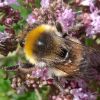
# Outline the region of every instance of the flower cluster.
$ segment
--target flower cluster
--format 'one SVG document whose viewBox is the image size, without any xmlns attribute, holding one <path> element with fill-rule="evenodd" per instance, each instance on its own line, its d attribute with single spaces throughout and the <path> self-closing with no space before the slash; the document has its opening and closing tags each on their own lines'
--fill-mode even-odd
<svg viewBox="0 0 100 100">
<path fill-rule="evenodd" d="M 87 35 L 90 36 L 95 34 L 100 33 L 100 14 L 99 16 L 100 11 L 98 9 L 94 10 L 90 15 L 89 13 L 90 19 L 88 19 L 92 21 L 88 24 L 86 31 Z"/>
<path fill-rule="evenodd" d="M 17 44 L 18 40 L 17 42 L 15 31 L 13 27 L 12 28 L 13 24 L 19 23 L 17 22 L 19 21 L 21 17 L 20 18 L 20 13 L 16 10 L 15 10 L 11 7 L 7 5 L 3 6 L 0 6 L 0 14 L 3 16 L 0 16 L 0 24 L 4 26 L 4 31 L 2 32 L 0 32 L 0 52 L 1 54 L 6 56 L 7 54 L 8 56 L 8 53 L 13 51 L 16 50 L 17 46 L 18 42 Z"/>
<path fill-rule="evenodd" d="M 57 20 L 61 25 L 63 29 L 64 32 L 67 32 L 68 31 L 68 27 L 73 26 L 74 26 L 75 22 L 75 12 L 72 11 L 72 9 L 66 9 L 68 8 L 64 9 L 64 11 L 59 15 Z"/>
<path fill-rule="evenodd" d="M 18 93 L 22 93 L 26 91 L 37 89 L 38 90 L 45 86 L 51 86 L 51 88 L 54 88 L 55 87 L 57 91 L 54 92 L 52 96 L 51 94 L 48 98 L 50 98 L 50 100 L 96 100 L 96 94 L 92 94 L 92 92 L 87 89 L 87 86 L 84 80 L 80 79 L 78 79 L 66 80 L 65 78 L 61 78 L 60 81 L 61 84 L 62 82 L 61 86 L 62 84 L 62 91 L 60 91 L 58 87 L 54 78 L 49 76 L 48 72 L 49 74 L 49 72 L 48 68 L 33 68 L 35 69 L 30 71 L 32 72 L 24 75 L 22 75 L 12 78 L 12 85 L 11 83 L 12 88 L 14 88 L 17 92 Z"/>
<path fill-rule="evenodd" d="M 63 32 L 69 31 L 68 30 L 69 27 L 74 25 L 75 21 L 75 12 L 70 8 L 65 6 L 65 5 L 62 1 L 62 0 L 53 1 L 51 0 L 52 1 L 48 0 L 41 0 L 41 8 L 38 9 L 36 8 L 35 7 L 31 15 L 28 16 L 27 21 L 29 25 L 31 25 L 35 23 L 43 23 L 54 24 L 54 26 L 57 22 L 60 23 L 63 29 Z"/>
<path fill-rule="evenodd" d="M 12 85 L 11 83 L 12 88 L 13 88 L 18 92 L 16 93 L 20 93 L 30 90 L 34 90 L 35 88 L 38 89 L 44 87 L 42 86 L 53 85 L 53 78 L 49 77 L 48 70 L 47 68 L 34 68 L 34 70 L 32 70 L 28 73 L 24 73 L 24 74 L 25 75 L 21 75 L 23 74 L 23 72 L 21 72 L 22 74 L 19 75 L 13 78 L 12 79 Z"/>
<path fill-rule="evenodd" d="M 0 22 L 2 24 L 6 26 L 10 26 L 15 23 L 17 23 L 20 19 L 20 13 L 16 10 L 15 10 L 9 6 L 2 6 L 4 7 L 0 7 L 0 12 L 4 13 L 5 14 L 1 17 Z"/>
<path fill-rule="evenodd" d="M 95 35 L 100 33 L 99 26 L 100 28 L 100 23 L 99 19 L 100 21 L 99 8 L 95 5 L 100 1 L 88 0 L 76 0 L 72 2 L 73 6 L 68 4 L 68 1 L 67 3 L 63 0 L 58 0 L 54 1 L 50 0 L 41 0 L 41 7 L 39 8 L 34 8 L 32 14 L 29 15 L 27 19 L 28 24 L 31 25 L 35 23 L 45 23 L 57 25 L 55 24 L 60 23 L 61 26 L 64 33 L 70 33 L 68 34 L 73 35 L 73 33 L 77 35 L 76 33 L 80 33 L 79 32 L 80 29 L 81 31 L 81 34 L 86 33 L 86 36 L 93 36 L 95 33 Z M 80 28 L 85 27 L 85 30 L 81 30 L 82 29 Z M 79 9 L 79 12 L 76 10 Z M 74 30 L 73 28 L 74 26 Z"/>
<path fill-rule="evenodd" d="M 17 0 L 0 0 L 0 7 L 2 7 L 8 5 L 14 4 L 18 5 L 18 4 Z"/>
<path fill-rule="evenodd" d="M 4 32 L 0 32 L 0 53 L 5 56 L 7 56 L 9 52 L 11 52 L 15 50 L 16 50 L 18 42 L 17 41 L 15 37 L 14 31 L 10 29 L 8 29 L 6 28 Z"/>
</svg>

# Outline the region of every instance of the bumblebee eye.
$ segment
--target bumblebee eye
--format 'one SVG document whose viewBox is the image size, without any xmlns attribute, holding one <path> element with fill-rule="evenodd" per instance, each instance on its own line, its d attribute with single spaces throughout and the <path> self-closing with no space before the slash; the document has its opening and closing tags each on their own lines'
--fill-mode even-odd
<svg viewBox="0 0 100 100">
<path fill-rule="evenodd" d="M 63 48 L 61 48 L 61 52 L 59 54 L 60 57 L 64 59 L 67 59 L 69 56 L 69 51 L 67 49 Z"/>
</svg>

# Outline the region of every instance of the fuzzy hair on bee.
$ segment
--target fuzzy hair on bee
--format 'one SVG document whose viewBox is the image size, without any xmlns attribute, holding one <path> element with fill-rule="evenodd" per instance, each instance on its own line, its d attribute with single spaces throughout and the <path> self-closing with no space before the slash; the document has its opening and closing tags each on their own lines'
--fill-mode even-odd
<svg viewBox="0 0 100 100">
<path fill-rule="evenodd" d="M 61 52 L 62 54 L 61 53 L 62 57 L 64 52 L 63 51 L 65 48 L 67 53 L 67 49 L 64 43 L 64 41 L 61 37 L 59 32 L 58 32 L 56 28 L 48 25 L 42 25 L 40 26 L 35 29 L 34 29 L 28 33 L 27 37 L 26 35 L 25 44 L 24 51 L 27 59 L 33 64 L 35 64 L 39 63 L 39 61 L 43 62 L 46 61 L 46 63 L 49 62 L 47 63 L 52 62 L 58 62 L 56 61 L 60 62 L 61 61 L 60 54 Z M 52 57 L 53 59 L 54 61 L 52 61 Z M 62 47 L 61 45 L 62 43 Z M 55 60 L 54 59 L 55 56 Z M 51 66 L 51 63 L 50 64 Z"/>
<path fill-rule="evenodd" d="M 58 31 L 56 27 L 51 25 L 43 24 L 41 25 L 40 25 L 35 28 L 28 33 L 27 34 L 25 39 L 24 52 L 26 57 L 29 61 L 30 63 L 34 64 L 39 67 L 49 67 L 51 72 L 58 76 L 70 76 L 78 74 L 86 75 L 90 69 L 96 69 L 99 73 L 100 71 L 100 51 L 92 48 L 87 47 L 81 44 L 78 40 L 78 39 L 71 37 L 67 36 L 63 37 L 62 33 Z"/>
</svg>

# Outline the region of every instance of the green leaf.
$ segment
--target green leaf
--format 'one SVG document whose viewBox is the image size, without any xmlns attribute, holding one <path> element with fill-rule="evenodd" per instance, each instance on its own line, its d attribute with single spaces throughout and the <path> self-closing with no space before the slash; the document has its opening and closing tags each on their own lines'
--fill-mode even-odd
<svg viewBox="0 0 100 100">
<path fill-rule="evenodd" d="M 5 26 L 4 25 L 0 25 L 0 32 L 3 32 L 5 28 Z"/>
<path fill-rule="evenodd" d="M 35 0 L 35 7 L 39 8 L 40 6 L 40 0 Z"/>
<path fill-rule="evenodd" d="M 94 41 L 92 41 L 94 40 L 90 38 L 86 38 L 85 43 L 87 46 L 92 46 Z"/>
<path fill-rule="evenodd" d="M 13 27 L 16 33 L 19 33 L 19 31 L 23 30 L 23 29 L 27 23 L 26 24 L 26 20 L 22 19 L 16 24 L 13 24 Z"/>
<path fill-rule="evenodd" d="M 14 98 L 17 98 L 14 100 L 39 100 L 36 98 L 38 98 L 35 93 L 34 91 L 26 93 L 19 95 L 14 95 Z"/>
<path fill-rule="evenodd" d="M 12 66 L 17 64 L 19 58 L 16 54 L 15 56 L 7 57 L 5 57 L 3 63 L 4 61 L 3 66 Z"/>
<path fill-rule="evenodd" d="M 29 16 L 28 15 L 33 11 L 31 9 L 25 8 L 25 7 L 21 5 L 18 6 L 14 4 L 10 6 L 12 7 L 12 8 L 19 11 L 21 15 L 22 18 L 25 19 Z"/>
<path fill-rule="evenodd" d="M 50 91 L 51 88 L 48 86 L 43 86 L 39 91 L 43 99 L 44 100 L 48 100 L 48 95 Z"/>
</svg>

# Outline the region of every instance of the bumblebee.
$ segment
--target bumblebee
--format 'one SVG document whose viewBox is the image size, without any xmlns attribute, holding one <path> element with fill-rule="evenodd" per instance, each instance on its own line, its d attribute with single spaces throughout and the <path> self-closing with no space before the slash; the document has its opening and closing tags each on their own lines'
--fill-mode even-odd
<svg viewBox="0 0 100 100">
<path fill-rule="evenodd" d="M 89 76 L 93 76 L 92 73 L 93 71 L 91 70 L 97 70 L 99 74 L 100 70 L 100 51 L 95 49 L 84 46 L 76 39 L 72 37 L 67 36 L 63 37 L 63 34 L 57 30 L 57 29 L 55 26 L 44 24 L 38 26 L 32 30 L 26 35 L 24 48 L 24 52 L 26 57 L 29 61 L 30 63 L 34 64 L 39 67 L 47 67 L 49 68 L 51 73 L 53 73 L 57 76 L 71 76 L 76 75 Z M 87 75 L 88 74 L 90 75 Z"/>
</svg>

